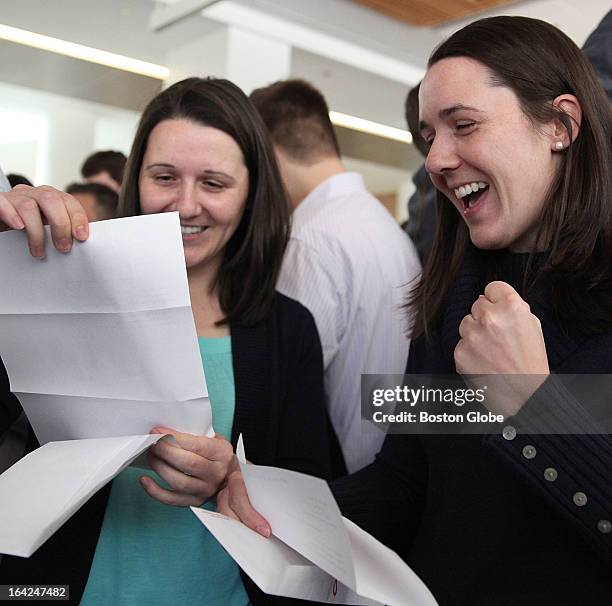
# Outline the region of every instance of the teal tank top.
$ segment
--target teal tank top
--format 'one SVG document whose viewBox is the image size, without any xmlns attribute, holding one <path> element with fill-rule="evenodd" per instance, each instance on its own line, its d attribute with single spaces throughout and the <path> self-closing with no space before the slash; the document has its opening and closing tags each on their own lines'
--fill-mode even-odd
<svg viewBox="0 0 612 606">
<path fill-rule="evenodd" d="M 87 606 L 147 606 L 151 605 L 212 606 L 246 606 L 249 601 L 236 564 L 188 508 L 166 506 L 149 497 L 138 483 L 138 478 L 145 473 L 157 478 L 153 471 L 145 472 L 141 469 L 129 468 L 118 475 L 113 482 L 92 566 L 81 604 Z M 216 432 L 230 439 L 235 407 L 235 391 L 232 360 L 231 338 L 200 338 L 199 342 Z M 214 502 L 202 506 L 214 511 Z"/>
</svg>

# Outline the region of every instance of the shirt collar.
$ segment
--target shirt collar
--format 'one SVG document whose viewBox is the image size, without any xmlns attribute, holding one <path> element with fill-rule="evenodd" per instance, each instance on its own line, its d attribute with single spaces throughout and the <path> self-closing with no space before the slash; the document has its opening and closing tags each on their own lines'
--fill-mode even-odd
<svg viewBox="0 0 612 606">
<path fill-rule="evenodd" d="M 302 220 L 308 216 L 314 214 L 323 207 L 328 200 L 355 192 L 361 192 L 365 190 L 365 185 L 362 177 L 359 173 L 351 172 L 344 172 L 332 176 L 323 181 L 308 194 L 296 208 L 293 213 L 293 223 L 297 220 Z"/>
</svg>

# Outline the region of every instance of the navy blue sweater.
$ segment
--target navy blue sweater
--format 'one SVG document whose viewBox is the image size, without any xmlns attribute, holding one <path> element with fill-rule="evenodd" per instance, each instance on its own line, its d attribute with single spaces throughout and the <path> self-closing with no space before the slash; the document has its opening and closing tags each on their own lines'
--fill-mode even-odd
<svg viewBox="0 0 612 606">
<path fill-rule="evenodd" d="M 331 485 L 343 513 L 399 553 L 428 586 L 441 605 L 469 606 L 612 604 L 612 533 L 608 532 L 612 521 L 612 441 L 609 435 L 578 435 L 590 426 L 587 403 L 575 400 L 552 376 L 509 423 L 517 432 L 510 441 L 500 435 L 428 436 L 389 435 L 374 464 Z M 478 253 L 471 252 L 467 257 L 451 292 L 441 325 L 430 341 L 416 340 L 411 348 L 407 373 L 454 374 L 453 351 L 459 339 L 458 326 L 486 284 L 484 265 Z M 527 299 L 542 325 L 551 373 L 610 373 L 612 369 L 612 333 L 589 338 L 563 334 L 541 288 L 540 295 Z M 520 291 L 524 269 L 524 255 L 507 255 L 496 278 L 505 280 Z M 527 435 L 521 432 L 526 419 L 533 420 L 533 410 L 549 424 L 556 423 L 560 433 L 574 431 L 576 435 Z M 533 445 L 535 457 L 525 458 L 522 448 Z"/>
</svg>

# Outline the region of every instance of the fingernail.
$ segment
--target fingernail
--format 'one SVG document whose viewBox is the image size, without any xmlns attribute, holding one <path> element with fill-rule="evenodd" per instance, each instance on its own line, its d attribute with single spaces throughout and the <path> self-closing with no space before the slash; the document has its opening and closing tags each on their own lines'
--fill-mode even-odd
<svg viewBox="0 0 612 606">
<path fill-rule="evenodd" d="M 14 217 L 13 220 L 13 225 L 14 229 L 16 229 L 20 230 L 25 228 L 25 224 L 23 222 L 20 217 Z"/>
<path fill-rule="evenodd" d="M 71 248 L 71 243 L 70 239 L 67 238 L 63 238 L 59 240 L 58 245 L 58 249 L 62 252 L 69 252 Z"/>
<path fill-rule="evenodd" d="M 76 227 L 75 232 L 75 236 L 80 240 L 85 240 L 87 237 L 87 230 L 85 226 L 81 225 Z"/>
<path fill-rule="evenodd" d="M 45 258 L 44 248 L 42 247 L 32 247 L 31 252 L 32 256 L 36 258 L 41 260 Z"/>
<path fill-rule="evenodd" d="M 270 530 L 268 527 L 261 525 L 257 526 L 256 526 L 255 530 L 260 534 L 266 538 L 270 538 Z"/>
</svg>

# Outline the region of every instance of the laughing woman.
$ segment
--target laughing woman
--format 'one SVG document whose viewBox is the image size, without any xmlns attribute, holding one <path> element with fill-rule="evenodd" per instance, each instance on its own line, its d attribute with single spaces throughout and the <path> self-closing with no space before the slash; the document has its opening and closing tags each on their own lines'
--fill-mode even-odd
<svg viewBox="0 0 612 606">
<path fill-rule="evenodd" d="M 243 433 L 249 456 L 254 462 L 288 468 L 328 478 L 331 474 L 328 425 L 324 404 L 321 348 L 313 318 L 300 304 L 274 291 L 288 234 L 289 220 L 284 191 L 263 123 L 244 93 L 227 80 L 190 78 L 161 92 L 143 112 L 126 170 L 120 208 L 124 216 L 177 211 L 180 219 L 191 301 L 212 406 L 215 429 L 228 440 L 175 433 L 180 448 L 161 441 L 150 451 L 152 474 L 131 468 L 121 473 L 108 489 L 102 491 L 29 559 L 4 558 L 0 572 L 3 583 L 67 583 L 73 603 L 127 605 L 162 604 L 238 606 L 262 600 L 252 584 L 247 595 L 237 566 L 185 506 L 199 505 L 215 493 L 227 470 L 238 435 Z M 27 229 L 32 254 L 43 253 L 41 213 L 50 221 L 55 245 L 67 252 L 71 234 L 83 238 L 88 227 L 82 210 L 73 199 L 48 188 L 20 188 L 0 198 L 0 217 L 8 226 Z"/>
<path fill-rule="evenodd" d="M 420 90 L 420 127 L 429 148 L 426 167 L 438 192 L 439 221 L 434 248 L 412 301 L 417 315 L 407 373 L 521 375 L 519 385 L 512 384 L 497 411 L 507 417 L 504 430 L 488 436 L 389 436 L 374 464 L 331 485 L 343 513 L 397 551 L 418 573 L 442 605 L 610 604 L 612 589 L 612 438 L 593 418 L 592 400 L 577 398 L 558 384 L 558 373 L 612 373 L 612 108 L 589 63 L 570 39 L 548 23 L 520 17 L 497 17 L 474 22 L 453 35 L 432 54 Z M 265 521 L 249 507 L 236 471 L 220 499 L 221 509 L 231 514 L 225 497 L 232 492 L 234 513 L 252 527 L 264 527 Z"/>
</svg>

